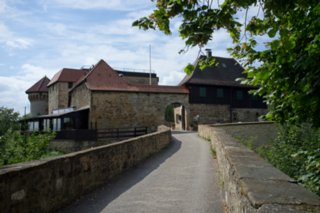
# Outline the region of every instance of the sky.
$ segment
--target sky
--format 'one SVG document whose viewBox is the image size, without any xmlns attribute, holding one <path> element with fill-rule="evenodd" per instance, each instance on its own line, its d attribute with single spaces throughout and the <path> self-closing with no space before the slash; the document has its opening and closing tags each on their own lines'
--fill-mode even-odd
<svg viewBox="0 0 320 213">
<path fill-rule="evenodd" d="M 172 22 L 171 28 L 173 32 L 172 36 L 167 36 L 160 32 L 152 30 L 148 31 L 140 30 L 131 26 L 133 21 L 143 16 L 150 14 L 155 7 L 154 2 L 148 0 L 29 0 L 0 0 L 0 106 L 11 108 L 23 114 L 25 106 L 28 114 L 31 108 L 25 91 L 45 75 L 50 78 L 57 72 L 63 68 L 80 68 L 84 66 L 88 67 L 96 63 L 103 58 L 111 67 L 119 69 L 134 69 L 147 72 L 149 68 L 149 45 L 151 45 L 151 58 L 152 71 L 158 75 L 161 85 L 177 85 L 185 75 L 183 68 L 189 63 L 193 63 L 198 55 L 199 48 L 190 49 L 187 53 L 179 54 L 179 51 L 185 47 L 183 40 L 179 38 L 177 31 L 180 21 L 177 19 Z M 226 32 L 222 30 L 214 34 L 213 41 L 208 44 L 206 48 L 211 48 L 214 56 L 230 57 L 225 48 L 232 46 L 232 41 Z"/>
</svg>

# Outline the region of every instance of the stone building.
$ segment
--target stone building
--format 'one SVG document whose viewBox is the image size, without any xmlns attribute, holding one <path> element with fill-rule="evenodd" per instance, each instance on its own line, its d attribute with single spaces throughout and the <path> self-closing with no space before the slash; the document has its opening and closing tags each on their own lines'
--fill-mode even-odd
<svg viewBox="0 0 320 213">
<path fill-rule="evenodd" d="M 165 119 L 166 109 L 170 106 L 174 107 L 175 128 L 180 129 L 188 129 L 200 123 L 214 123 L 248 121 L 256 121 L 258 117 L 266 112 L 266 107 L 261 98 L 250 95 L 249 91 L 252 87 L 242 85 L 234 79 L 242 77 L 243 68 L 232 58 L 215 57 L 218 64 L 214 67 L 209 67 L 201 71 L 197 65 L 191 75 L 184 78 L 178 86 L 162 86 L 158 85 L 159 78 L 154 74 L 130 72 L 115 70 L 102 60 L 89 69 L 76 69 L 64 68 L 55 75 L 50 82 L 47 80 L 47 89 L 43 78 L 27 91 L 32 107 L 34 117 L 29 120 L 29 130 L 43 130 L 50 129 L 57 131 L 68 129 L 99 129 L 143 127 L 154 129 L 161 124 L 171 125 Z M 47 91 L 46 99 L 39 98 L 44 96 L 34 96 L 43 90 Z M 43 107 L 46 101 L 46 110 L 39 112 L 39 107 Z M 43 100 L 43 106 L 34 100 Z M 41 85 L 41 90 L 37 89 Z"/>
<path fill-rule="evenodd" d="M 178 101 L 187 104 L 188 90 L 182 86 L 166 86 L 139 84 L 134 84 L 130 83 L 117 72 L 112 69 L 105 61 L 101 60 L 97 64 L 85 77 L 76 83 L 74 87 L 70 90 L 71 100 L 71 106 L 77 109 L 90 109 L 89 114 L 88 127 L 98 129 L 112 128 L 139 127 L 143 126 L 152 128 L 165 123 L 164 117 L 166 106 Z"/>
<path fill-rule="evenodd" d="M 53 114 L 54 110 L 64 109 L 69 107 L 70 103 L 69 90 L 74 86 L 72 85 L 80 79 L 80 78 L 85 76 L 89 71 L 88 69 L 76 69 L 64 68 L 54 75 L 52 79 L 47 86 L 48 87 L 49 97 L 49 102 L 48 106 L 49 114 Z"/>
<path fill-rule="evenodd" d="M 37 82 L 27 90 L 26 91 L 28 98 L 30 102 L 30 114 L 32 117 L 41 115 L 45 115 L 48 114 L 48 90 L 47 86 L 50 81 L 46 76 L 45 76 Z"/>
<path fill-rule="evenodd" d="M 195 68 L 191 75 L 186 75 L 179 85 L 188 87 L 189 93 L 189 116 L 192 121 L 190 122 L 195 124 L 236 122 L 258 121 L 259 117 L 267 112 L 266 105 L 261 98 L 250 94 L 249 91 L 256 88 L 241 84 L 241 83 L 235 79 L 244 77 L 243 71 L 245 71 L 238 62 L 232 58 L 224 58 L 211 56 L 211 51 L 208 50 L 207 56 L 202 56 L 199 58 L 213 57 L 216 62 L 216 66 L 208 67 L 203 70 L 199 69 L 198 60 L 195 63 Z M 175 110 L 175 118 L 184 117 L 181 107 Z M 176 125 L 180 125 L 179 119 L 176 119 Z"/>
<path fill-rule="evenodd" d="M 188 91 L 184 86 L 161 86 L 157 84 L 159 80 L 156 74 L 142 73 L 121 71 L 112 69 L 105 61 L 101 60 L 94 66 L 90 69 L 70 69 L 64 68 L 56 74 L 48 84 L 48 106 L 49 110 L 48 115 L 43 115 L 29 119 L 29 124 L 30 130 L 43 130 L 50 129 L 57 131 L 64 129 L 101 129 L 114 128 L 137 127 L 147 127 L 151 130 L 166 122 L 164 118 L 165 110 L 168 105 L 178 102 L 185 104 L 189 103 L 187 97 Z"/>
</svg>

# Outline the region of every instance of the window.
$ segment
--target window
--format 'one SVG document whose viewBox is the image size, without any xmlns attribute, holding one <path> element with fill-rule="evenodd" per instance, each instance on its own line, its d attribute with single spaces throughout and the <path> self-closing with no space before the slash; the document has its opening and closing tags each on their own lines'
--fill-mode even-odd
<svg viewBox="0 0 320 213">
<path fill-rule="evenodd" d="M 257 101 L 256 100 L 259 98 L 255 95 L 251 95 L 251 100 Z"/>
<path fill-rule="evenodd" d="M 206 97 L 206 88 L 204 87 L 200 87 L 200 95 L 199 93 L 200 97 Z"/>
<path fill-rule="evenodd" d="M 224 92 L 223 88 L 217 88 L 217 97 L 219 98 L 223 98 L 224 96 Z"/>
<path fill-rule="evenodd" d="M 72 82 L 68 82 L 68 87 L 69 89 L 72 88 L 73 84 Z"/>
<path fill-rule="evenodd" d="M 239 100 L 243 100 L 244 96 L 243 98 L 243 91 L 238 90 L 237 92 L 236 90 L 236 99 Z"/>
</svg>

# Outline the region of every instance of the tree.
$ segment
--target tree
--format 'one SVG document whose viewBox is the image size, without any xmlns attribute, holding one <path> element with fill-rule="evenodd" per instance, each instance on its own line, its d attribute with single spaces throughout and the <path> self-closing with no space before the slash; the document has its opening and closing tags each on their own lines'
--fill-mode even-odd
<svg viewBox="0 0 320 213">
<path fill-rule="evenodd" d="M 4 135 L 9 129 L 14 130 L 18 130 L 19 128 L 19 122 L 18 124 L 19 117 L 19 113 L 13 111 L 15 110 L 3 107 L 0 107 L 0 137 Z"/>
<path fill-rule="evenodd" d="M 300 124 L 304 122 L 311 122 L 315 127 L 320 127 L 320 26 L 320 5 L 319 0 L 229 0 L 225 0 L 220 5 L 218 0 L 216 7 L 213 0 L 157 0 L 155 9 L 151 15 L 141 18 L 132 24 L 144 30 L 151 29 L 158 29 L 166 34 L 171 34 L 170 21 L 175 17 L 179 17 L 182 21 L 179 30 L 180 37 L 185 40 L 186 47 L 198 46 L 202 48 L 211 40 L 214 32 L 222 28 L 228 31 L 234 43 L 234 47 L 229 49 L 232 55 L 237 58 L 244 67 L 247 78 L 241 80 L 245 84 L 259 87 L 253 92 L 264 97 L 269 107 L 268 118 L 284 123 L 288 121 L 293 124 Z M 257 36 L 268 36 L 271 40 L 264 44 L 264 48 L 258 48 Z M 262 14 L 247 18 L 247 12 L 250 7 L 257 7 Z M 238 11 L 246 11 L 245 23 L 240 23 L 237 18 Z M 185 70 L 190 71 L 193 67 L 189 64 Z M 208 60 L 202 64 L 212 64 L 212 61 Z"/>
<path fill-rule="evenodd" d="M 165 120 L 168 122 L 174 123 L 174 106 L 171 104 L 170 106 L 169 104 L 165 110 Z"/>
</svg>

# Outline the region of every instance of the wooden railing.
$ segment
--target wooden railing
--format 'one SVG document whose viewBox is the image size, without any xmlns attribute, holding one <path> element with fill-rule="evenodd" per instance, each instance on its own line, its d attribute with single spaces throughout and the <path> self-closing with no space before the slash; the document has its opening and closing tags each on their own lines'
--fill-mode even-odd
<svg viewBox="0 0 320 213">
<path fill-rule="evenodd" d="M 85 140 L 92 141 L 96 141 L 97 139 L 97 130 L 93 129 L 73 129 L 69 130 L 63 130 L 56 132 L 56 136 L 55 139 L 73 140 L 78 141 L 87 141 Z"/>
<path fill-rule="evenodd" d="M 111 138 L 127 138 L 140 136 L 148 133 L 148 128 L 146 127 L 137 127 L 135 128 L 122 128 L 104 129 L 100 129 L 97 131 L 97 135 L 98 139 Z"/>
<path fill-rule="evenodd" d="M 148 128 L 146 127 L 136 127 L 134 128 L 123 128 L 101 129 L 97 129 L 99 130 L 91 129 L 81 129 L 63 130 L 56 132 L 56 136 L 55 139 L 59 139 L 80 141 L 97 141 L 98 139 L 117 138 L 127 138 L 140 136 L 148 133 Z"/>
</svg>

